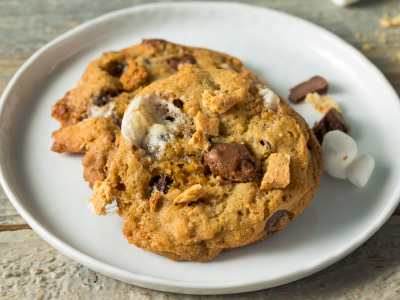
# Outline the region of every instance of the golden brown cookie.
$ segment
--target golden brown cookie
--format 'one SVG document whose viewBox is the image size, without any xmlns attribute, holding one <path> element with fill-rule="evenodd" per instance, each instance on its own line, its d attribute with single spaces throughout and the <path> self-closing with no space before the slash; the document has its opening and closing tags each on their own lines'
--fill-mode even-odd
<svg viewBox="0 0 400 300">
<path fill-rule="evenodd" d="M 85 177 L 91 187 L 96 180 L 104 180 L 106 172 L 105 163 L 111 146 L 108 141 L 104 144 L 97 141 L 96 135 L 103 138 L 106 127 L 111 128 L 110 135 L 116 135 L 115 126 L 119 127 L 126 107 L 131 99 L 146 86 L 153 82 L 165 78 L 178 72 L 178 70 L 188 65 L 196 65 L 200 68 L 221 69 L 230 69 L 254 80 L 261 81 L 257 76 L 246 69 L 238 59 L 225 54 L 205 49 L 184 46 L 175 44 L 163 40 L 152 39 L 143 40 L 141 44 L 116 52 L 109 52 L 104 54 L 98 59 L 90 63 L 82 78 L 78 81 L 78 86 L 69 92 L 52 107 L 52 116 L 61 122 L 62 128 L 53 134 L 54 142 L 52 150 L 56 152 L 87 152 L 84 159 Z M 101 125 L 100 131 L 96 133 L 97 123 L 94 118 L 104 119 L 108 125 Z M 96 151 L 88 151 L 92 142 L 96 144 Z"/>
<path fill-rule="evenodd" d="M 113 158 L 108 161 L 107 180 L 95 182 L 92 203 L 97 214 L 105 214 L 107 206 L 116 200 L 120 214 L 124 221 L 123 232 L 128 241 L 141 248 L 167 257 L 173 260 L 205 261 L 234 248 L 262 241 L 284 228 L 288 222 L 296 218 L 312 200 L 320 183 L 322 171 L 322 150 L 314 135 L 303 118 L 265 85 L 228 70 L 203 70 L 188 66 L 178 74 L 152 84 L 141 91 L 128 106 L 122 121 L 122 133 L 117 136 L 117 146 L 113 152 Z"/>
</svg>

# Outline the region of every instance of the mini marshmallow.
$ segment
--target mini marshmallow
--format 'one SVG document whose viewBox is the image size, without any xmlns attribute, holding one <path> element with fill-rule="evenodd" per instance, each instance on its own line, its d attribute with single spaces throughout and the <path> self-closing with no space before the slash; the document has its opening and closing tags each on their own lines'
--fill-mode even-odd
<svg viewBox="0 0 400 300">
<path fill-rule="evenodd" d="M 338 130 L 334 130 L 328 132 L 324 137 L 322 144 L 322 148 L 324 153 L 324 170 L 330 175 L 336 178 L 345 179 L 347 178 L 346 172 L 346 168 L 352 163 L 357 154 L 357 145 L 355 141 L 348 135 Z"/>
<path fill-rule="evenodd" d="M 348 180 L 358 187 L 364 187 L 368 181 L 375 167 L 375 163 L 373 157 L 367 154 L 359 154 L 355 159 L 347 168 L 346 172 Z"/>
<path fill-rule="evenodd" d="M 332 0 L 333 3 L 339 6 L 344 7 L 356 2 L 361 1 L 359 0 Z"/>
</svg>

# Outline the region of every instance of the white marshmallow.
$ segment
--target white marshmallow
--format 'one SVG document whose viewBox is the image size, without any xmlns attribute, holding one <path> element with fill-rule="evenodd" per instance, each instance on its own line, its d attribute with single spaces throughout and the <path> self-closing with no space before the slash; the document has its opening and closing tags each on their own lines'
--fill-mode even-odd
<svg viewBox="0 0 400 300">
<path fill-rule="evenodd" d="M 339 130 L 335 130 L 329 132 L 325 135 L 322 143 L 322 147 L 324 154 L 324 170 L 330 175 L 336 178 L 345 179 L 347 178 L 346 172 L 346 168 L 352 163 L 357 154 L 357 145 L 355 141 L 348 135 Z"/>
<path fill-rule="evenodd" d="M 346 172 L 348 180 L 358 187 L 364 187 L 368 181 L 374 169 L 375 165 L 374 158 L 367 154 L 359 154 L 355 159 L 347 168 Z"/>
<path fill-rule="evenodd" d="M 174 138 L 174 134 L 183 123 L 185 116 L 180 110 L 171 103 L 155 94 L 147 94 L 136 98 L 132 101 L 126 111 L 122 120 L 121 131 L 123 136 L 135 146 L 152 152 L 159 152 L 163 150 L 166 144 Z M 169 117 L 174 118 L 174 122 L 169 121 Z"/>
<path fill-rule="evenodd" d="M 339 6 L 344 7 L 356 2 L 361 1 L 359 0 L 332 0 L 333 3 Z"/>
<path fill-rule="evenodd" d="M 268 109 L 275 111 L 278 109 L 278 104 L 280 103 L 280 99 L 271 89 L 267 88 L 262 89 L 262 88 L 261 84 L 259 87 L 258 85 L 259 93 L 263 98 L 263 106 Z"/>
</svg>

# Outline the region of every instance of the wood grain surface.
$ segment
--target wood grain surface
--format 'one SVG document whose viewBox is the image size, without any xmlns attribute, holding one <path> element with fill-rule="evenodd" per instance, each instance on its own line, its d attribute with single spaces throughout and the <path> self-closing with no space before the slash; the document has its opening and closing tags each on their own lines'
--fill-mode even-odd
<svg viewBox="0 0 400 300">
<path fill-rule="evenodd" d="M 126 284 L 94 272 L 62 255 L 35 234 L 12 206 L 0 186 L 0 299 L 107 299 L 111 298 L 132 299 L 400 299 L 400 208 L 394 214 L 378 233 L 353 253 L 338 263 L 316 274 L 296 282 L 272 289 L 257 292 L 225 296 L 190 296 L 152 291 Z M 145 3 L 167 1 L 121 0 L 110 1 L 106 0 L 0 0 L 0 95 L 13 75 L 29 56 L 45 44 L 66 31 L 84 22 L 102 14 L 119 9 Z M 385 75 L 398 93 L 400 92 L 400 28 L 382 28 L 377 21 L 386 13 L 393 16 L 400 12 L 400 0 L 365 0 L 345 9 L 337 7 L 327 0 L 252 0 L 242 2 L 276 9 L 306 19 L 331 31 L 364 53 Z"/>
</svg>

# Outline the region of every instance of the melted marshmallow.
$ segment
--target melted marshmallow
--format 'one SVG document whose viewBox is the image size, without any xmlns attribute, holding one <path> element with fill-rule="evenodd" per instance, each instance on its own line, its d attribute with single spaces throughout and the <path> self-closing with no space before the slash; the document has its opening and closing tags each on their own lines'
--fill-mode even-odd
<svg viewBox="0 0 400 300">
<path fill-rule="evenodd" d="M 178 130 L 179 125 L 183 124 L 184 116 L 179 109 L 158 95 L 152 94 L 148 94 L 143 96 L 138 97 L 132 101 L 123 117 L 121 129 L 123 136 L 135 146 L 155 153 L 162 151 L 167 143 L 174 139 L 175 134 Z M 173 121 L 168 119 L 173 118 Z"/>
<path fill-rule="evenodd" d="M 279 102 L 280 104 L 280 99 L 271 89 L 267 88 L 262 89 L 259 85 L 259 93 L 263 98 L 263 106 L 268 109 L 275 111 L 277 111 L 278 107 Z"/>
</svg>

